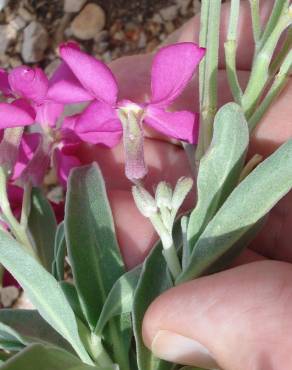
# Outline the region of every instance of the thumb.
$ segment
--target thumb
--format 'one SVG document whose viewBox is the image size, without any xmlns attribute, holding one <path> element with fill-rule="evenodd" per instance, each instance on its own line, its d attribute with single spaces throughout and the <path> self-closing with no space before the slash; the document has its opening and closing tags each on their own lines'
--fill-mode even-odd
<svg viewBox="0 0 292 370">
<path fill-rule="evenodd" d="M 284 262 L 268 261 L 259 261 L 233 268 L 229 270 L 195 280 L 171 289 L 162 295 L 152 303 L 146 313 L 143 324 L 143 335 L 145 343 L 157 357 L 179 364 L 198 366 L 211 369 L 218 368 L 226 370 L 244 370 L 248 369 L 259 370 L 276 370 L 292 368 L 292 338 L 291 334 L 292 324 L 291 308 L 292 304 L 292 265 Z"/>
</svg>

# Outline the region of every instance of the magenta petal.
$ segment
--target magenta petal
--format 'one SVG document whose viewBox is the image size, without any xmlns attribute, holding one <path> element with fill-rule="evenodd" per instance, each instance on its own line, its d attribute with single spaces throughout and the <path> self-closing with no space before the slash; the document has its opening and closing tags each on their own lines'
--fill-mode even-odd
<svg viewBox="0 0 292 370">
<path fill-rule="evenodd" d="M 76 144 L 81 143 L 81 140 L 77 134 L 76 135 L 75 128 L 76 122 L 80 115 L 81 114 L 76 114 L 74 115 L 65 117 L 62 124 L 61 129 L 61 135 L 64 142 L 72 144 Z M 66 145 L 67 149 L 68 145 Z"/>
<path fill-rule="evenodd" d="M 120 141 L 122 134 L 122 127 L 114 109 L 109 105 L 105 103 L 97 101 L 94 101 L 89 105 L 79 117 L 76 122 L 75 129 L 76 134 L 84 141 L 94 144 L 102 144 L 106 146 L 111 147 L 115 146 Z"/>
<path fill-rule="evenodd" d="M 33 124 L 35 120 L 35 113 L 31 106 L 26 102 L 21 99 L 10 104 L 8 103 L 0 103 L 0 129 L 11 127 L 25 126 Z"/>
<path fill-rule="evenodd" d="M 186 111 L 171 112 L 167 112 L 162 109 L 154 107 L 149 106 L 147 109 L 146 115 L 144 119 L 145 123 L 161 133 L 167 136 L 174 138 L 194 144 L 197 142 L 198 136 L 198 128 L 199 118 L 198 114 L 194 114 L 190 112 Z"/>
<path fill-rule="evenodd" d="M 42 125 L 43 126 L 55 127 L 57 121 L 63 112 L 64 108 L 64 105 L 62 104 L 49 101 L 45 101 L 44 103 L 35 106 L 36 113 L 37 113 L 36 117 L 36 121 Z"/>
<path fill-rule="evenodd" d="M 115 104 L 117 99 L 118 89 L 115 78 L 110 69 L 102 62 L 70 45 L 63 44 L 60 48 L 60 53 L 63 59 L 67 64 L 86 90 L 93 95 L 99 100 L 103 101 L 109 104 Z"/>
<path fill-rule="evenodd" d="M 32 68 L 25 66 L 21 66 L 14 68 L 9 74 L 8 79 L 12 90 L 18 95 L 31 100 L 37 103 L 39 103 L 43 101 L 47 93 L 48 87 L 48 80 L 44 72 L 39 68 Z"/>
<path fill-rule="evenodd" d="M 161 107 L 166 107 L 176 99 L 181 93 L 191 78 L 197 66 L 205 54 L 205 49 L 199 47 L 196 43 L 186 42 L 184 43 L 179 43 L 164 47 L 160 49 L 154 58 L 152 66 L 151 79 L 151 93 L 152 91 L 151 103 Z"/>
<path fill-rule="evenodd" d="M 0 68 L 0 90 L 3 94 L 7 96 L 11 94 L 11 91 L 8 79 L 8 73 L 4 70 Z"/>
<path fill-rule="evenodd" d="M 28 164 L 29 162 L 32 158 L 39 144 L 41 139 L 41 135 L 38 133 L 35 133 L 31 134 L 23 134 L 19 149 L 18 157 L 17 162 L 14 167 L 14 171 L 13 173 L 12 180 L 16 180 L 21 174 Z"/>
<path fill-rule="evenodd" d="M 89 93 L 86 89 L 82 87 L 79 81 L 75 76 L 68 66 L 63 61 L 60 65 L 55 72 L 49 82 L 49 89 L 47 94 L 47 98 L 56 102 L 63 103 L 63 104 L 84 102 L 93 100 L 94 96 Z"/>
<path fill-rule="evenodd" d="M 72 155 L 67 155 L 66 152 L 66 147 L 64 147 L 60 149 L 59 148 L 55 149 L 54 154 L 54 160 L 57 170 L 57 174 L 60 181 L 63 186 L 66 187 L 67 182 L 70 172 L 72 168 L 80 166 L 81 164 L 80 160 L 76 157 Z"/>
</svg>

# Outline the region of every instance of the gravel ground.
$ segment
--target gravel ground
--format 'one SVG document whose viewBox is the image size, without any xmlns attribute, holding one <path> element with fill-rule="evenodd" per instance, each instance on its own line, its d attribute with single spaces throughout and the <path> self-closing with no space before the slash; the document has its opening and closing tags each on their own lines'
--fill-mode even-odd
<svg viewBox="0 0 292 370">
<path fill-rule="evenodd" d="M 200 0 L 142 0 L 138 1 L 128 0 L 105 0 L 101 1 L 70 0 L 0 0 L 0 49 L 0 68 L 10 69 L 22 64 L 33 65 L 39 65 L 46 69 L 47 73 L 51 74 L 59 63 L 58 54 L 58 45 L 62 42 L 69 40 L 76 40 L 84 50 L 107 62 L 122 56 L 153 51 L 171 33 L 200 10 Z M 13 286 L 0 289 L 0 306 L 4 307 L 31 308 L 31 304 L 25 296 L 18 288 Z"/>
</svg>

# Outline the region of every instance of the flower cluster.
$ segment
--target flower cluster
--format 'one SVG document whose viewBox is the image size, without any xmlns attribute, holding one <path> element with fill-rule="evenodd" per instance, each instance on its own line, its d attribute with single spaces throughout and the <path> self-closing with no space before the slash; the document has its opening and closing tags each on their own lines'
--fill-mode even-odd
<svg viewBox="0 0 292 370">
<path fill-rule="evenodd" d="M 143 152 L 143 124 L 147 125 L 167 136 L 192 143 L 196 142 L 198 134 L 198 115 L 187 111 L 172 112 L 168 109 L 172 103 L 180 94 L 191 78 L 198 64 L 204 55 L 204 50 L 193 43 L 180 43 L 162 48 L 153 59 L 151 78 L 151 98 L 146 102 L 140 103 L 127 100 L 119 100 L 119 88 L 113 73 L 104 63 L 85 53 L 74 42 L 60 45 L 60 54 L 62 62 L 49 80 L 42 69 L 23 66 L 18 67 L 9 72 L 0 69 L 0 90 L 4 98 L 0 104 L 0 126 L 2 138 L 0 146 L 0 163 L 7 163 L 7 158 L 3 158 L 9 146 L 11 156 L 7 170 L 11 183 L 22 185 L 27 182 L 34 186 L 41 184 L 50 164 L 54 167 L 60 182 L 65 186 L 70 169 L 81 164 L 78 154 L 78 148 L 82 143 L 97 144 L 112 147 L 118 144 L 122 137 L 125 146 L 126 176 L 133 181 L 143 178 L 147 172 Z M 85 103 L 85 108 L 77 114 L 65 115 L 66 105 Z M 30 127 L 24 130 L 25 125 Z"/>
</svg>

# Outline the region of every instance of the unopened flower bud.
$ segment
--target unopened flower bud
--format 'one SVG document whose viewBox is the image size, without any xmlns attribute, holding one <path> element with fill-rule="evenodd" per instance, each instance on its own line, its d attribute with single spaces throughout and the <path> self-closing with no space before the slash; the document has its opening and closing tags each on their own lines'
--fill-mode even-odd
<svg viewBox="0 0 292 370">
<path fill-rule="evenodd" d="M 178 180 L 178 181 L 174 190 L 172 200 L 172 208 L 176 210 L 178 210 L 181 206 L 187 195 L 191 189 L 193 185 L 193 180 L 187 177 L 183 177 Z"/>
<path fill-rule="evenodd" d="M 154 199 L 149 192 L 142 187 L 140 186 L 133 186 L 132 188 L 132 192 L 134 199 L 136 205 L 142 215 L 148 218 L 152 216 L 156 213 L 157 213 L 157 207 Z"/>
<path fill-rule="evenodd" d="M 158 185 L 156 189 L 155 197 L 157 206 L 160 208 L 162 207 L 166 207 L 169 209 L 171 209 L 172 196 L 172 190 L 170 184 L 164 181 L 161 181 Z"/>
</svg>

